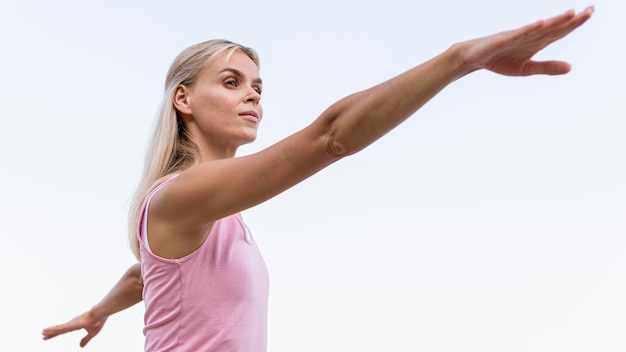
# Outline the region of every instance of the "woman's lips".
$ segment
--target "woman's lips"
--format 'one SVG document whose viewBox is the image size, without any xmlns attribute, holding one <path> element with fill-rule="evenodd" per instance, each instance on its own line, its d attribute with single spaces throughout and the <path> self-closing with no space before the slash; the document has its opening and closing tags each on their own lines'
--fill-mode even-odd
<svg viewBox="0 0 626 352">
<path fill-rule="evenodd" d="M 248 120 L 255 122 L 258 122 L 259 120 L 259 114 L 255 111 L 247 111 L 239 114 L 239 116 L 241 116 Z"/>
</svg>

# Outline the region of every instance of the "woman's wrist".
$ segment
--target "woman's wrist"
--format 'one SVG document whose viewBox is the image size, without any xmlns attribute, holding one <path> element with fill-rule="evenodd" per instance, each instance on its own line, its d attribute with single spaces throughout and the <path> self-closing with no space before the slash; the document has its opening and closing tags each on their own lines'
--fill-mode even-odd
<svg viewBox="0 0 626 352">
<path fill-rule="evenodd" d="M 99 304 L 90 309 L 87 313 L 87 317 L 93 321 L 94 322 L 103 321 L 107 319 L 109 315 L 105 313 L 105 309 Z"/>
<path fill-rule="evenodd" d="M 468 42 L 460 42 L 462 43 L 457 43 L 451 46 L 446 52 L 451 58 L 453 67 L 455 67 L 456 71 L 456 79 L 460 78 L 466 75 L 482 68 L 473 64 L 467 60 L 466 55 L 468 47 Z"/>
</svg>

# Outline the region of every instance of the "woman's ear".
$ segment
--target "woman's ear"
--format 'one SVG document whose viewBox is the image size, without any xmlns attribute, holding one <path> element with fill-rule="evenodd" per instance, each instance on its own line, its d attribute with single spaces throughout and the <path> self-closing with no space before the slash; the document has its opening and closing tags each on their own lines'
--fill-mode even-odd
<svg viewBox="0 0 626 352">
<path fill-rule="evenodd" d="M 190 103 L 190 97 L 188 87 L 181 84 L 177 86 L 176 90 L 175 90 L 173 103 L 175 108 L 182 114 L 191 115 L 192 111 Z"/>
</svg>

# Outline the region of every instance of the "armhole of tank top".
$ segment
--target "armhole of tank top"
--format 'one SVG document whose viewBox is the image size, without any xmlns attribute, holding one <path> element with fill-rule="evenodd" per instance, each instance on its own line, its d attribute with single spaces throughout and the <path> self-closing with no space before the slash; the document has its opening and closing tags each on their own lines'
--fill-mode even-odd
<svg viewBox="0 0 626 352">
<path fill-rule="evenodd" d="M 248 244 L 252 244 L 253 240 L 252 239 L 251 230 L 250 232 L 249 228 L 243 219 L 242 215 L 241 213 L 237 213 L 236 212 L 235 217 L 244 231 L 245 239 Z"/>
<path fill-rule="evenodd" d="M 148 211 L 151 199 L 154 195 L 168 184 L 180 174 L 176 174 L 159 185 L 148 194 L 143 210 L 142 222 L 139 233 L 140 240 L 142 241 L 148 251 L 152 253 L 149 245 L 148 238 L 147 226 L 148 222 Z"/>
</svg>

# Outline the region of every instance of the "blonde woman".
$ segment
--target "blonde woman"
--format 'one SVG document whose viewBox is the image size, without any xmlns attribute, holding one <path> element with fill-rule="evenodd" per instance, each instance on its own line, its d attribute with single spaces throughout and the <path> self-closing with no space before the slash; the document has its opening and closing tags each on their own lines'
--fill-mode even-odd
<svg viewBox="0 0 626 352">
<path fill-rule="evenodd" d="M 251 49 L 225 40 L 213 40 L 195 45 L 185 50 L 176 58 L 167 75 L 165 93 L 145 167 L 145 173 L 131 209 L 130 224 L 130 239 L 139 263 L 131 267 L 109 294 L 89 311 L 68 322 L 42 331 L 45 339 L 82 328 L 88 332 L 79 345 L 84 346 L 98 333 L 109 316 L 143 300 L 145 304 L 145 351 L 266 351 L 268 274 L 260 253 L 239 212 L 266 201 L 333 163 L 364 148 L 400 124 L 451 82 L 475 70 L 484 69 L 510 76 L 541 74 L 557 75 L 569 72 L 570 66 L 562 61 L 536 62 L 531 60 L 535 53 L 579 27 L 592 15 L 593 8 L 577 14 L 573 11 L 511 31 L 456 44 L 435 58 L 379 85 L 344 98 L 331 106 L 307 127 L 263 151 L 244 157 L 235 157 L 238 147 L 255 140 L 263 112 L 260 102 L 262 90 L 258 55 Z"/>
</svg>

